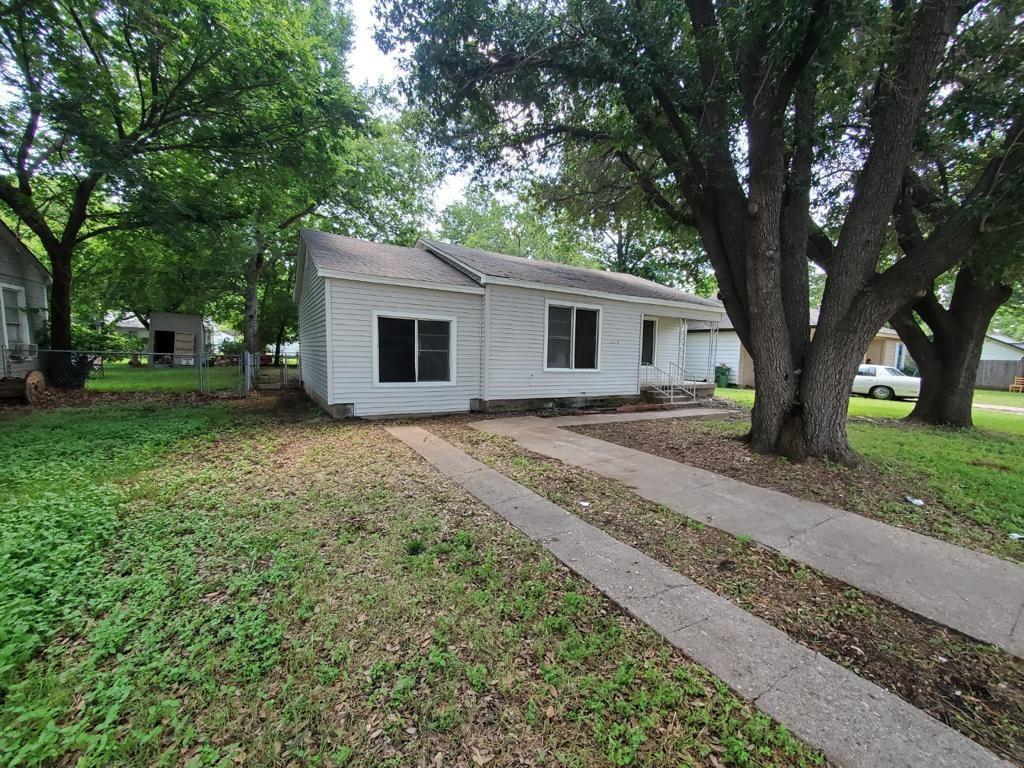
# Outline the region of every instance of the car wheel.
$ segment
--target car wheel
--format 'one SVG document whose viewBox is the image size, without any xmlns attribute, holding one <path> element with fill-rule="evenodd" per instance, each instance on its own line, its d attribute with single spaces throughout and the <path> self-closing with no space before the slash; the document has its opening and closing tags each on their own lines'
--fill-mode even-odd
<svg viewBox="0 0 1024 768">
<path fill-rule="evenodd" d="M 871 389 L 869 394 L 872 398 L 880 400 L 890 400 L 895 399 L 895 393 L 890 387 L 884 386 L 876 386 Z"/>
</svg>

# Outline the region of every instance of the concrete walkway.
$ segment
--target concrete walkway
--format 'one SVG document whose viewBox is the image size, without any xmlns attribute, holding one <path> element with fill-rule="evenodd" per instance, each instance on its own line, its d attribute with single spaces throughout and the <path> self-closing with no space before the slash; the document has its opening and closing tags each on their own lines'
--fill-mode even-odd
<svg viewBox="0 0 1024 768">
<path fill-rule="evenodd" d="M 1024 415 L 1024 408 L 1020 407 L 990 404 L 975 404 L 971 407 L 978 409 Z"/>
<path fill-rule="evenodd" d="M 786 634 L 672 570 L 473 459 L 420 427 L 406 426 L 387 430 L 529 537 L 546 547 L 553 555 L 671 643 L 807 743 L 823 751 L 831 761 L 848 768 L 970 768 L 993 767 L 1010 768 L 1010 764 L 901 699 L 795 642 Z"/>
<path fill-rule="evenodd" d="M 745 535 L 791 558 L 820 570 L 840 580 L 977 639 L 995 644 L 1018 656 L 1024 656 L 1024 569 L 1009 562 L 838 509 L 754 486 L 681 463 L 572 432 L 557 427 L 598 422 L 601 415 L 545 419 L 527 416 L 478 422 L 473 425 L 484 432 L 513 437 L 521 447 L 625 483 L 643 497 L 665 505 L 682 514 L 735 535 Z M 703 414 L 695 410 L 659 412 L 664 419 Z"/>
</svg>

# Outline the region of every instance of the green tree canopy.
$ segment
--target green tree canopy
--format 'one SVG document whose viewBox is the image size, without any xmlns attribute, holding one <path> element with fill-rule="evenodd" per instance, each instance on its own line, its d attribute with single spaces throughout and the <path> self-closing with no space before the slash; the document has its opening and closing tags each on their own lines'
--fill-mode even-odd
<svg viewBox="0 0 1024 768">
<path fill-rule="evenodd" d="M 141 225 L 122 215 L 131 209 L 96 202 L 126 198 L 157 173 L 172 173 L 176 164 L 165 157 L 187 153 L 203 158 L 202 173 L 219 173 L 218 163 L 236 166 L 247 157 L 252 164 L 316 129 L 326 115 L 349 126 L 361 120 L 345 79 L 343 57 L 349 34 L 348 17 L 327 0 L 268 0 L 258 3 L 239 3 L 232 0 L 71 0 L 58 3 L 10 3 L 0 12 L 0 68 L 9 97 L 0 108 L 0 200 L 36 236 L 50 260 L 54 279 L 51 304 L 53 344 L 60 347 L 70 343 L 71 294 L 74 257 L 81 243 L 110 229 Z"/>
</svg>

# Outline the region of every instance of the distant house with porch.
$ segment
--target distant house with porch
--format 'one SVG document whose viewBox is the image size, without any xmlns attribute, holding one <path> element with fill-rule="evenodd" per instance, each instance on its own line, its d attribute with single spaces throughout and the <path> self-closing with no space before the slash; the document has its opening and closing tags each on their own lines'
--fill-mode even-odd
<svg viewBox="0 0 1024 768">
<path fill-rule="evenodd" d="M 729 366 L 729 383 L 744 387 L 754 387 L 754 371 L 752 359 L 747 349 L 742 345 L 731 321 L 726 316 L 716 330 L 699 326 L 690 329 L 690 344 L 693 359 L 701 359 L 709 349 L 716 349 L 714 356 L 715 365 Z M 883 326 L 869 344 L 861 362 L 893 367 L 902 368 L 908 359 L 906 349 L 895 330 Z M 810 331 L 812 335 L 818 323 L 819 310 L 811 309 L 809 315 Z"/>
</svg>

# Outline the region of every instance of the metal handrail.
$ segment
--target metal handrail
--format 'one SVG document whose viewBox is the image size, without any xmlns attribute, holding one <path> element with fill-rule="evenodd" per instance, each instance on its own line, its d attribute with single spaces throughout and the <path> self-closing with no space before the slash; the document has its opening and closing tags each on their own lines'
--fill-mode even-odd
<svg viewBox="0 0 1024 768">
<path fill-rule="evenodd" d="M 691 402 L 697 399 L 696 386 L 687 386 L 686 371 L 675 362 L 670 361 L 668 371 L 654 365 L 641 365 L 641 385 L 646 386 L 666 396 L 671 404 L 675 404 L 677 398 L 681 394 L 688 397 Z"/>
</svg>

